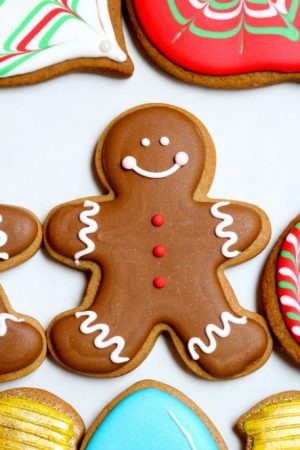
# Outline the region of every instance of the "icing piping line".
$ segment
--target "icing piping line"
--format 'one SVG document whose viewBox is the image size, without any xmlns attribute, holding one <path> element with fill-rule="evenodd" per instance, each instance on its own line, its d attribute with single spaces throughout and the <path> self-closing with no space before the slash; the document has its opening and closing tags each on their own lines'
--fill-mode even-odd
<svg viewBox="0 0 300 450">
<path fill-rule="evenodd" d="M 197 450 L 197 448 L 190 433 L 188 431 L 180 422 L 179 420 L 174 413 L 170 410 L 169 409 L 168 413 L 171 418 L 175 423 L 178 427 L 187 440 L 191 449 L 192 450 Z"/>
<path fill-rule="evenodd" d="M 7 233 L 1 230 L 0 231 L 0 247 L 2 247 L 6 244 L 8 240 L 8 236 Z M 0 259 L 4 260 L 8 260 L 9 258 L 9 254 L 6 252 L 0 252 Z M 0 213 L 0 225 L 3 221 L 3 217 Z"/>
<path fill-rule="evenodd" d="M 172 175 L 178 171 L 179 169 L 187 164 L 189 160 L 189 155 L 185 152 L 177 152 L 174 158 L 175 162 L 172 167 L 164 171 L 158 172 L 154 172 L 148 171 L 139 167 L 136 160 L 133 156 L 127 156 L 122 159 L 122 167 L 126 170 L 132 170 L 136 173 L 140 175 L 148 178 L 157 179 L 164 178 Z"/>
<path fill-rule="evenodd" d="M 129 357 L 121 357 L 120 354 L 123 350 L 125 346 L 125 340 L 120 336 L 115 336 L 111 338 L 106 340 L 110 332 L 110 327 L 106 324 L 102 323 L 91 325 L 97 318 L 96 312 L 92 311 L 76 312 L 74 317 L 79 318 L 86 316 L 88 318 L 81 323 L 80 328 L 81 333 L 88 335 L 99 331 L 100 333 L 94 340 L 94 346 L 99 349 L 103 349 L 112 346 L 110 345 L 114 345 L 117 347 L 111 352 L 110 360 L 114 363 L 118 364 L 129 361 Z"/>
<path fill-rule="evenodd" d="M 224 231 L 224 228 L 226 228 L 233 224 L 233 219 L 231 215 L 220 211 L 219 208 L 225 206 L 230 205 L 230 202 L 224 201 L 220 201 L 212 206 L 210 211 L 214 218 L 223 220 L 216 226 L 215 231 L 216 236 L 220 238 L 224 238 L 228 240 L 222 245 L 221 253 L 224 257 L 228 258 L 232 258 L 238 256 L 241 252 L 237 250 L 229 250 L 230 247 L 234 245 L 238 242 L 238 236 L 235 232 L 231 231 Z"/>
<path fill-rule="evenodd" d="M 14 322 L 24 322 L 25 320 L 21 318 L 17 318 L 17 317 L 11 314 L 5 313 L 1 313 L 0 316 L 0 337 L 4 337 L 5 336 L 7 332 L 7 328 L 6 321 L 9 320 L 13 321 Z"/>
<path fill-rule="evenodd" d="M 95 244 L 87 235 L 91 233 L 95 233 L 98 229 L 98 225 L 96 221 L 90 217 L 98 214 L 100 210 L 99 204 L 92 201 L 86 200 L 84 203 L 84 207 L 90 207 L 93 209 L 82 211 L 79 217 L 80 221 L 87 226 L 83 228 L 79 231 L 78 236 L 79 240 L 85 244 L 86 248 L 74 254 L 74 259 L 76 264 L 79 265 L 81 257 L 91 253 L 95 250 Z"/>
<path fill-rule="evenodd" d="M 247 322 L 247 317 L 234 317 L 231 313 L 224 311 L 221 315 L 221 320 L 223 325 L 223 329 L 214 324 L 210 324 L 205 327 L 205 332 L 209 341 L 209 345 L 206 345 L 203 340 L 198 337 L 194 337 L 189 340 L 188 345 L 188 349 L 191 355 L 194 360 L 198 360 L 201 358 L 196 351 L 195 346 L 199 347 L 203 353 L 207 354 L 211 354 L 215 351 L 217 347 L 217 343 L 215 337 L 212 335 L 215 334 L 221 338 L 225 338 L 229 336 L 231 332 L 230 322 L 236 324 L 245 325 Z"/>
</svg>

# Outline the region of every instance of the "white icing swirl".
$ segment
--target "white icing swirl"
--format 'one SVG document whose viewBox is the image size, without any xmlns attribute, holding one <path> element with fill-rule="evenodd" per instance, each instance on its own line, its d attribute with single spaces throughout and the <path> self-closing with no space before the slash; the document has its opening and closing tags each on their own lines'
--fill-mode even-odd
<svg viewBox="0 0 300 450">
<path fill-rule="evenodd" d="M 6 244 L 8 240 L 8 236 L 7 233 L 1 230 L 0 231 L 0 247 L 2 247 Z M 0 259 L 4 260 L 8 260 L 9 258 L 9 254 L 6 252 L 0 252 Z M 1 214 L 0 215 L 0 225 L 3 221 L 3 218 Z"/>
<path fill-rule="evenodd" d="M 78 234 L 79 239 L 86 245 L 86 248 L 74 254 L 74 259 L 76 264 L 79 265 L 81 257 L 91 253 L 95 250 L 95 245 L 93 241 L 86 235 L 94 233 L 98 230 L 98 225 L 96 221 L 90 217 L 98 214 L 100 210 L 100 207 L 98 203 L 92 201 L 86 200 L 84 203 L 84 207 L 89 207 L 93 208 L 82 212 L 79 217 L 81 222 L 87 226 L 81 229 Z"/>
<path fill-rule="evenodd" d="M 76 312 L 74 317 L 79 318 L 87 316 L 87 319 L 81 323 L 80 328 L 81 333 L 88 335 L 100 331 L 99 335 L 94 339 L 94 344 L 97 349 L 103 349 L 114 345 L 117 347 L 111 352 L 110 360 L 114 363 L 118 364 L 123 363 L 128 361 L 130 359 L 127 357 L 121 357 L 120 354 L 123 350 L 125 346 L 125 340 L 120 336 L 115 336 L 111 338 L 107 339 L 111 330 L 107 324 L 101 323 L 90 325 L 97 320 L 97 314 L 93 311 Z"/>
<path fill-rule="evenodd" d="M 211 206 L 211 212 L 212 216 L 223 221 L 217 225 L 215 229 L 215 233 L 217 237 L 222 238 L 228 239 L 222 246 L 221 252 L 224 257 L 229 258 L 237 257 L 241 252 L 237 250 L 232 251 L 228 249 L 238 242 L 238 236 L 235 232 L 231 231 L 224 231 L 224 228 L 226 228 L 233 224 L 233 219 L 231 215 L 220 211 L 219 208 L 225 206 L 230 205 L 230 202 L 225 201 L 221 201 Z"/>
<path fill-rule="evenodd" d="M 188 349 L 193 359 L 196 360 L 200 359 L 199 354 L 195 351 L 195 346 L 199 347 L 203 353 L 207 354 L 211 354 L 215 351 L 217 347 L 217 343 L 213 333 L 222 338 L 225 338 L 229 336 L 231 332 L 230 322 L 236 324 L 245 325 L 247 322 L 247 317 L 238 317 L 234 316 L 230 313 L 225 311 L 221 315 L 221 320 L 223 325 L 223 329 L 214 324 L 210 324 L 205 327 L 205 332 L 209 341 L 209 345 L 206 345 L 201 338 L 197 337 L 191 338 L 188 343 Z"/>
</svg>

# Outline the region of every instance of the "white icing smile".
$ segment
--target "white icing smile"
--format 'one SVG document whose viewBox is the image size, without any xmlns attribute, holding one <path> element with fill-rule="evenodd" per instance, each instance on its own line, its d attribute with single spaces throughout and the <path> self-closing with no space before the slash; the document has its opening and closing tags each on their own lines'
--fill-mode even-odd
<svg viewBox="0 0 300 450">
<path fill-rule="evenodd" d="M 189 155 L 185 152 L 177 152 L 174 158 L 175 162 L 172 167 L 164 171 L 158 172 L 153 172 L 145 170 L 139 167 L 136 160 L 133 156 L 127 156 L 122 159 L 122 167 L 126 170 L 132 170 L 136 173 L 144 177 L 156 179 L 168 177 L 178 171 L 179 169 L 187 164 L 189 160 Z"/>
</svg>

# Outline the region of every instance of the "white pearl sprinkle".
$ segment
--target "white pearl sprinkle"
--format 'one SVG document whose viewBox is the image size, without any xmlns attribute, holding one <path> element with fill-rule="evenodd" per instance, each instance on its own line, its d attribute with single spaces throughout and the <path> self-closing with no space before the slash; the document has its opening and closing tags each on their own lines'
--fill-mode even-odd
<svg viewBox="0 0 300 450">
<path fill-rule="evenodd" d="M 100 43 L 99 48 L 102 53 L 108 53 L 110 51 L 112 46 L 110 41 L 108 40 L 104 40 Z"/>
<path fill-rule="evenodd" d="M 164 136 L 160 138 L 160 144 L 163 146 L 168 146 L 170 143 L 170 141 L 168 137 Z"/>
<path fill-rule="evenodd" d="M 148 138 L 143 138 L 141 141 L 141 145 L 144 147 L 149 147 L 151 143 L 150 139 Z"/>
</svg>

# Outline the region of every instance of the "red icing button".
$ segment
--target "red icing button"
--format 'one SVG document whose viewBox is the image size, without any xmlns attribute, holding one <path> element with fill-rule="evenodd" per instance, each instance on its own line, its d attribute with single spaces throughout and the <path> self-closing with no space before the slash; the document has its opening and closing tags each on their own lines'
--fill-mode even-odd
<svg viewBox="0 0 300 450">
<path fill-rule="evenodd" d="M 162 245 L 158 245 L 153 248 L 153 253 L 155 257 L 161 257 L 165 256 L 166 252 L 166 250 L 164 246 Z"/>
<path fill-rule="evenodd" d="M 160 226 L 164 225 L 164 217 L 162 215 L 156 214 L 152 217 L 151 221 L 153 226 L 157 227 L 161 227 Z"/>
<path fill-rule="evenodd" d="M 155 288 L 160 289 L 165 287 L 166 283 L 164 278 L 160 277 L 157 277 L 153 280 L 153 284 Z"/>
</svg>

